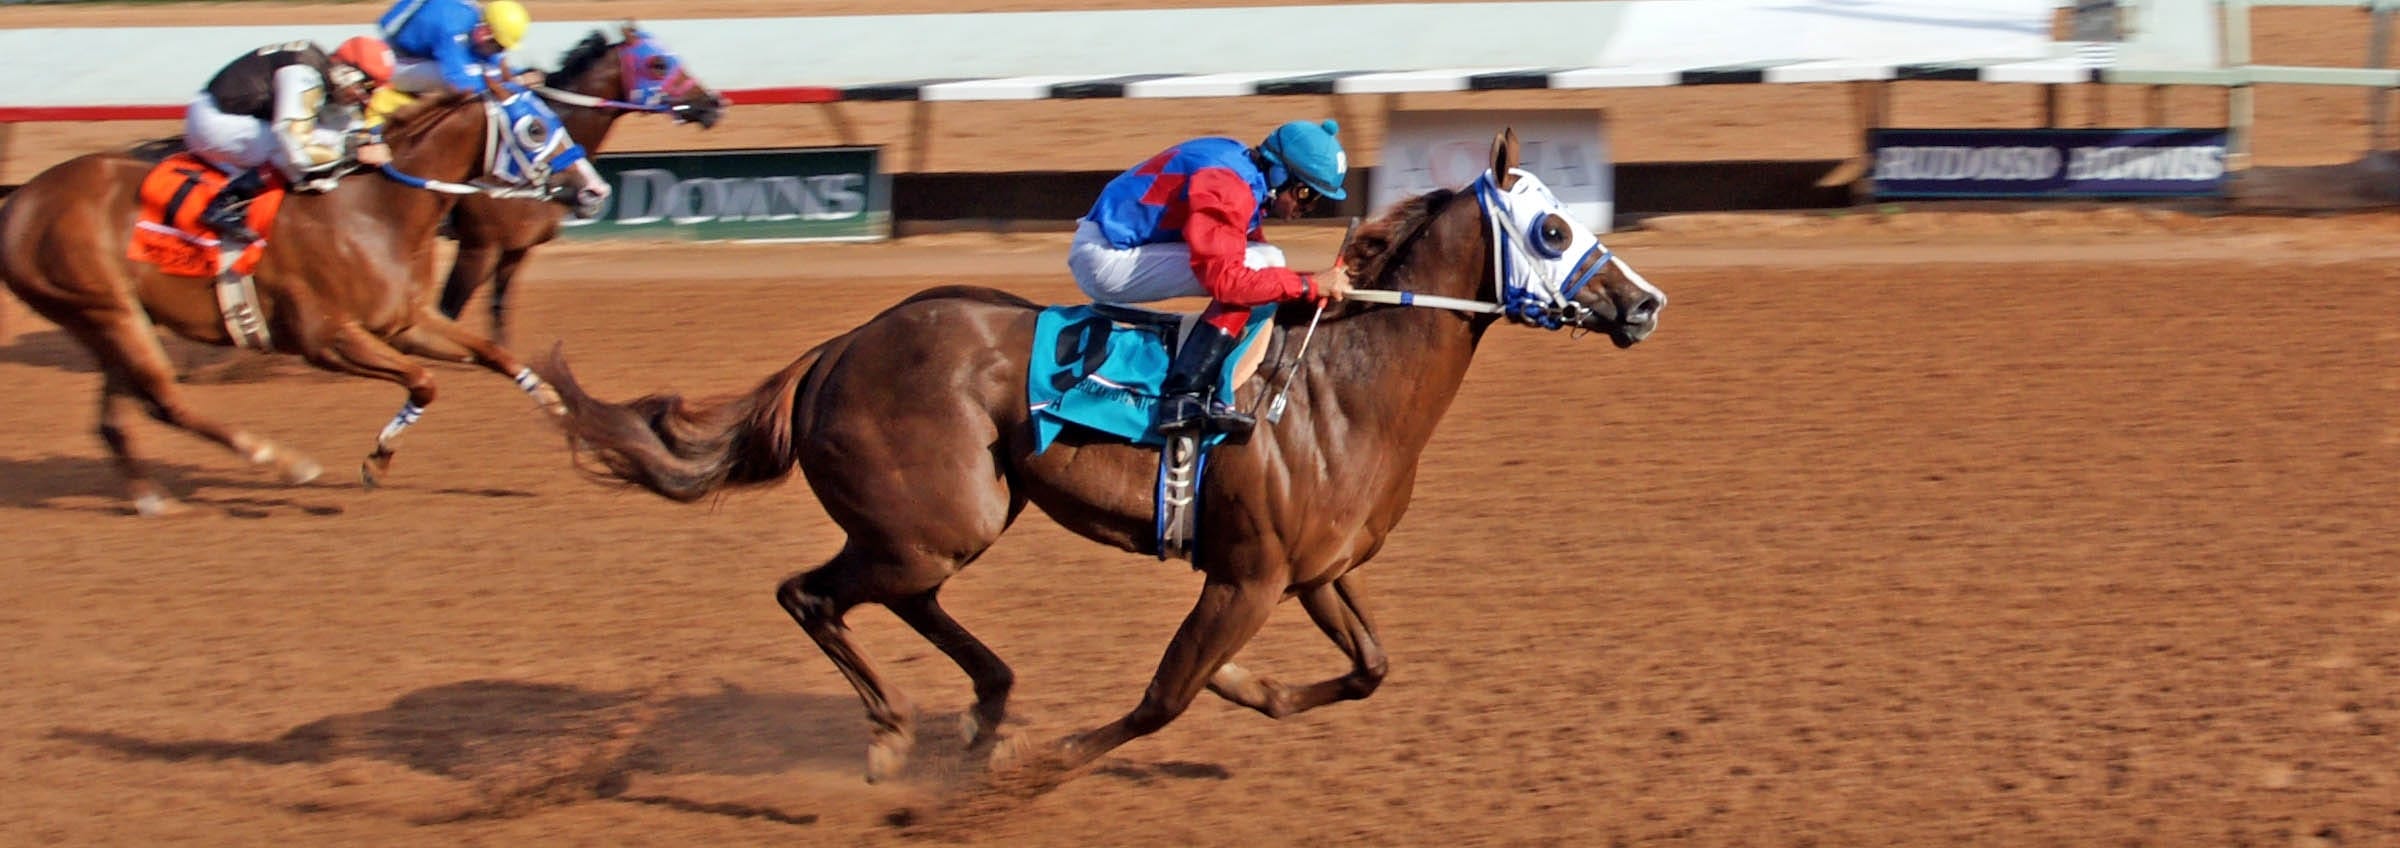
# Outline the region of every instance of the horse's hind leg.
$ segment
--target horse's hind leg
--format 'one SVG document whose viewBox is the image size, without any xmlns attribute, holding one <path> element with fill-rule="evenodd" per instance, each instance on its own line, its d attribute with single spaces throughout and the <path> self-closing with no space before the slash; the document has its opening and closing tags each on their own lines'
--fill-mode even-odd
<svg viewBox="0 0 2400 848">
<path fill-rule="evenodd" d="M 1375 636 L 1374 624 L 1364 611 L 1356 574 L 1350 574 L 1300 594 L 1299 599 L 1311 618 L 1353 663 L 1350 673 L 1302 687 L 1290 687 L 1251 673 L 1231 661 L 1222 665 L 1210 679 L 1209 689 L 1224 698 L 1278 719 L 1338 701 L 1363 699 L 1374 693 L 1386 675 L 1389 663 Z"/>
<path fill-rule="evenodd" d="M 874 729 L 868 756 L 867 781 L 878 782 L 897 775 L 913 747 L 913 714 L 907 698 L 887 683 L 864 652 L 855 643 L 843 617 L 859 603 L 874 600 L 862 588 L 877 581 L 876 564 L 853 542 L 822 566 L 786 579 L 777 587 L 776 600 L 828 656 L 860 695 Z"/>
<path fill-rule="evenodd" d="M 392 343 L 404 352 L 433 359 L 474 363 L 510 378 L 545 411 L 554 415 L 564 415 L 564 405 L 556 392 L 500 345 L 478 335 L 453 321 L 428 312 L 420 315 L 412 326 L 393 338 Z"/>
<path fill-rule="evenodd" d="M 938 604 L 938 587 L 921 594 L 887 603 L 887 608 L 952 659 L 973 681 L 977 702 L 966 718 L 965 728 L 971 750 L 981 750 L 997 740 L 999 729 L 1006 716 L 1006 704 L 1014 682 L 1013 671 L 984 644 L 948 615 Z"/>
<path fill-rule="evenodd" d="M 328 370 L 376 378 L 396 383 L 409 390 L 409 397 L 400 410 L 378 435 L 376 448 L 361 465 L 362 482 L 369 488 L 374 488 L 388 471 L 399 437 L 410 426 L 417 422 L 436 397 L 435 382 L 429 373 L 355 323 L 345 323 L 337 328 L 322 342 L 311 346 L 304 354 L 311 363 Z"/>
<path fill-rule="evenodd" d="M 284 481 L 299 485 L 315 478 L 321 469 L 314 460 L 197 412 L 187 403 L 175 379 L 170 360 L 147 318 L 137 313 L 117 313 L 60 322 L 94 354 L 105 376 L 101 399 L 98 432 L 126 480 L 138 514 L 155 517 L 176 511 L 176 504 L 151 478 L 147 464 L 138 458 L 129 429 L 129 409 L 136 404 L 156 420 L 220 444 L 255 464 L 273 466 Z"/>
<path fill-rule="evenodd" d="M 146 517 L 157 517 L 186 511 L 181 504 L 166 494 L 151 476 L 147 463 L 138 458 L 128 424 L 134 416 L 129 413 L 139 402 L 118 369 L 106 368 L 107 373 L 100 399 L 99 435 L 111 451 L 121 476 L 126 480 L 137 514 Z"/>
</svg>

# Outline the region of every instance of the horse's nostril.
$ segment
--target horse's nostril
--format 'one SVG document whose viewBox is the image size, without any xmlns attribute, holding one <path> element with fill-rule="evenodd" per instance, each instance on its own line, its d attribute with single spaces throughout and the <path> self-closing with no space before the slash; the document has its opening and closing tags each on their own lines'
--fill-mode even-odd
<svg viewBox="0 0 2400 848">
<path fill-rule="evenodd" d="M 1661 305 L 1656 297 L 1646 296 L 1630 310 L 1627 317 L 1629 323 L 1646 323 L 1654 318 Z"/>
</svg>

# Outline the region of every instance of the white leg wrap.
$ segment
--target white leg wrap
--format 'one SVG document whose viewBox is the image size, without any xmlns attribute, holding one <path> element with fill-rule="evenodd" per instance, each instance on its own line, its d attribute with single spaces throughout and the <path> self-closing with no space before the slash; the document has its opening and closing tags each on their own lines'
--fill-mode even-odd
<svg viewBox="0 0 2400 848">
<path fill-rule="evenodd" d="M 424 408 L 411 401 L 405 403 L 392 420 L 383 428 L 378 438 L 378 447 L 387 449 L 407 428 L 417 422 L 424 412 Z"/>
</svg>

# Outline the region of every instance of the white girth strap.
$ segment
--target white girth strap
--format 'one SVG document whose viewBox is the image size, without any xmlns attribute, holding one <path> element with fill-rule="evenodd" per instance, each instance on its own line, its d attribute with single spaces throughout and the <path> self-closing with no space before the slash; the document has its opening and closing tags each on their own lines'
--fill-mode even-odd
<svg viewBox="0 0 2400 848">
<path fill-rule="evenodd" d="M 272 349 L 272 340 L 261 310 L 254 280 L 250 275 L 237 273 L 230 269 L 240 251 L 228 251 L 223 254 L 215 288 L 218 303 L 229 335 L 236 346 L 265 352 Z"/>
</svg>

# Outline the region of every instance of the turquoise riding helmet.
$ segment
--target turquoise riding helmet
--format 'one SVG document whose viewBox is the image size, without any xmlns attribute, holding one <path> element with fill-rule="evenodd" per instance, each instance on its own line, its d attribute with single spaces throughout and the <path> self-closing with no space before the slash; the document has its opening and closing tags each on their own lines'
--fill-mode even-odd
<svg viewBox="0 0 2400 848">
<path fill-rule="evenodd" d="M 1277 127 L 1258 147 L 1269 165 L 1267 175 L 1270 187 L 1280 187 L 1295 176 L 1320 195 L 1330 200 L 1342 200 L 1346 195 L 1343 185 L 1347 169 L 1346 155 L 1336 137 L 1339 127 L 1333 119 L 1320 122 L 1296 121 Z"/>
</svg>

